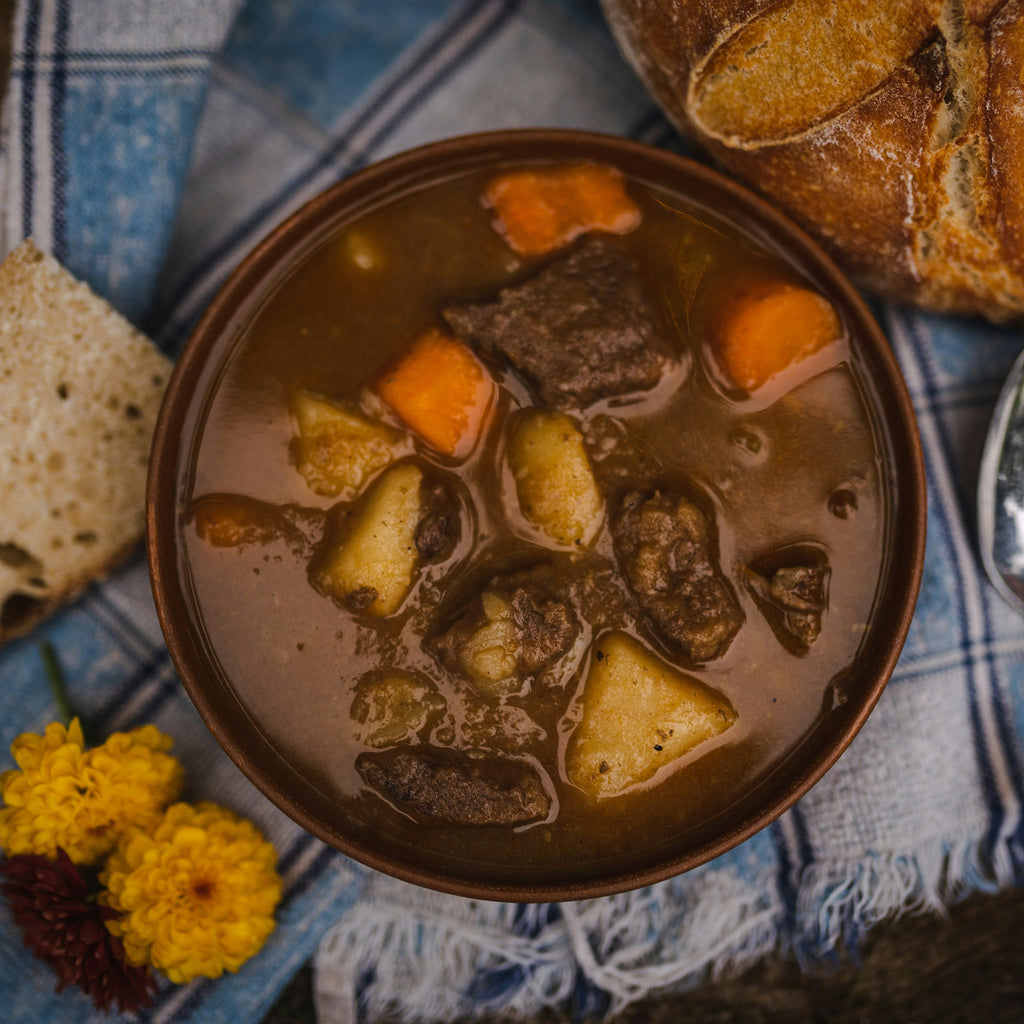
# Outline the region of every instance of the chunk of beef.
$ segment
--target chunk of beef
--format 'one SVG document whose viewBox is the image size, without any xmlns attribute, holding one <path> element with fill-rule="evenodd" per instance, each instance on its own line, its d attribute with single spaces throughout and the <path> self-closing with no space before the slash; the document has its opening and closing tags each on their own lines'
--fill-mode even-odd
<svg viewBox="0 0 1024 1024">
<path fill-rule="evenodd" d="M 661 635 L 694 661 L 706 661 L 722 655 L 742 625 L 743 612 L 716 562 L 710 521 L 699 508 L 680 494 L 634 491 L 627 494 L 611 524 L 614 546 L 625 578 L 640 606 Z"/>
<path fill-rule="evenodd" d="M 646 296 L 636 264 L 601 237 L 591 237 L 572 252 L 519 285 L 504 289 L 493 303 L 450 307 L 443 314 L 452 328 L 465 342 L 502 355 L 517 369 L 544 404 L 559 408 L 583 408 L 600 399 L 650 389 L 658 382 L 671 356 L 672 347 L 659 331 L 651 303 Z"/>
<path fill-rule="evenodd" d="M 544 820 L 550 811 L 551 797 L 545 789 L 538 771 L 527 762 L 500 757 L 472 758 L 463 752 L 435 747 L 395 748 L 381 753 L 364 753 L 356 760 L 356 767 L 366 784 L 399 810 L 421 824 L 472 826 L 517 826 Z"/>
<path fill-rule="evenodd" d="M 823 615 L 827 607 L 827 590 L 831 571 L 826 561 L 807 559 L 804 563 L 783 565 L 765 574 L 749 570 L 750 589 L 759 607 L 781 643 L 793 654 L 805 655 L 820 634 Z"/>
<path fill-rule="evenodd" d="M 483 692 L 495 696 L 518 692 L 528 680 L 550 666 L 570 649 L 579 631 L 579 622 L 570 602 L 537 582 L 519 579 L 504 580 L 496 579 L 489 584 L 450 629 L 427 642 L 427 647 L 446 670 L 466 676 Z"/>
<path fill-rule="evenodd" d="M 575 613 L 568 603 L 546 592 L 540 586 L 519 585 L 512 591 L 510 603 L 519 649 L 519 662 L 525 672 L 535 674 L 568 651 L 576 637 L 579 627 Z"/>
<path fill-rule="evenodd" d="M 659 476 L 663 466 L 645 441 L 634 435 L 626 421 L 610 415 L 598 415 L 591 418 L 585 426 L 584 439 L 594 476 L 601 491 L 607 496 L 621 494 Z"/>
<path fill-rule="evenodd" d="M 450 557 L 460 537 L 461 525 L 458 502 L 446 486 L 437 481 L 422 484 L 420 493 L 422 514 L 415 532 L 415 544 L 420 557 L 426 562 L 438 562 Z"/>
<path fill-rule="evenodd" d="M 497 701 L 468 687 L 458 687 L 458 710 L 450 729 L 445 724 L 439 728 L 435 737 L 438 743 L 466 749 L 485 749 L 490 752 L 511 755 L 523 751 L 537 752 L 547 737 L 545 729 L 524 709 L 509 701 Z M 531 708 L 536 707 L 537 701 L 532 699 Z"/>
</svg>

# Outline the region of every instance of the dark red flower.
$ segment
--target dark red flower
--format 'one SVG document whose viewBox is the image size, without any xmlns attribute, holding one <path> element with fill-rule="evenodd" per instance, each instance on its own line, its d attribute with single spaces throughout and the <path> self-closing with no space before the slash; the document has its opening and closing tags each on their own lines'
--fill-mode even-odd
<svg viewBox="0 0 1024 1024">
<path fill-rule="evenodd" d="M 36 956 L 50 965 L 59 979 L 55 991 L 60 992 L 70 985 L 77 985 L 90 997 L 97 1008 L 105 1011 L 115 1003 L 122 1012 L 134 1012 L 151 1004 L 157 988 L 156 981 L 148 968 L 128 965 L 121 941 L 109 932 L 103 921 L 117 915 L 115 911 L 95 902 L 85 879 L 64 851 L 60 848 L 56 862 L 39 855 L 16 855 L 0 863 L 0 874 L 6 877 L 0 888 L 22 933 L 23 942 Z"/>
</svg>

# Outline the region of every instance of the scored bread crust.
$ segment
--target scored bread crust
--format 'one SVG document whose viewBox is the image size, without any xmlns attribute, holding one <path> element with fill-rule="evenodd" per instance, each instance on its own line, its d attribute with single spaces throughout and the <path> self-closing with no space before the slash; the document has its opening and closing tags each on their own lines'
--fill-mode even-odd
<svg viewBox="0 0 1024 1024">
<path fill-rule="evenodd" d="M 22 635 L 96 579 L 107 574 L 134 550 L 144 531 L 144 495 L 151 439 L 170 364 L 145 336 L 29 239 L 17 247 L 0 265 L 0 491 L 0 643 Z"/>
<path fill-rule="evenodd" d="M 1024 320 L 1024 0 L 602 0 L 606 16 L 621 48 L 668 116 L 730 173 L 756 188 L 815 236 L 860 285 L 890 299 L 939 311 L 983 316 L 998 323 Z"/>
</svg>

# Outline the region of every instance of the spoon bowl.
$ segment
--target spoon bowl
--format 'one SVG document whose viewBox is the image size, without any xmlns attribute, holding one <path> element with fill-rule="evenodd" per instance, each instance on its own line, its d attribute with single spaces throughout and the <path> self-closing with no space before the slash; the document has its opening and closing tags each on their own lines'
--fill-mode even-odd
<svg viewBox="0 0 1024 1024">
<path fill-rule="evenodd" d="M 978 478 L 978 529 L 980 556 L 986 572 L 997 591 L 1015 611 L 1024 615 L 1024 351 L 1017 358 L 1006 379 L 994 409 L 983 449 Z"/>
</svg>

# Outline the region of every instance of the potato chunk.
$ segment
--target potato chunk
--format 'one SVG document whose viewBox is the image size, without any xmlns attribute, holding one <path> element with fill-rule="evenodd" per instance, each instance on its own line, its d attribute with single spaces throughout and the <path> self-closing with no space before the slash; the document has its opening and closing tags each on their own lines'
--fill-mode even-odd
<svg viewBox="0 0 1024 1024">
<path fill-rule="evenodd" d="M 421 517 L 421 495 L 422 473 L 412 462 L 405 462 L 391 468 L 372 487 L 356 510 L 343 536 L 328 549 L 313 574 L 314 580 L 323 590 L 349 608 L 376 616 L 388 616 L 398 609 L 412 584 L 419 560 L 415 534 Z"/>
<path fill-rule="evenodd" d="M 355 739 L 371 747 L 379 748 L 401 743 L 421 732 L 430 722 L 439 719 L 447 707 L 446 699 L 438 693 L 433 683 L 410 672 L 399 669 L 383 669 L 363 677 L 357 682 L 349 715 L 361 728 L 355 731 Z"/>
<path fill-rule="evenodd" d="M 580 632 L 580 624 L 567 595 L 551 591 L 540 582 L 528 577 L 496 577 L 467 607 L 464 613 L 443 633 L 427 640 L 424 646 L 447 672 L 468 678 L 480 696 L 498 698 L 522 691 L 526 685 L 538 682 L 574 645 Z"/>
<path fill-rule="evenodd" d="M 525 518 L 558 545 L 583 547 L 594 539 L 602 523 L 604 502 L 594 478 L 581 433 L 569 415 L 531 408 L 518 418 L 512 430 L 508 453 L 510 467 L 515 480 L 520 508 Z"/>
<path fill-rule="evenodd" d="M 583 715 L 569 746 L 567 766 L 569 781 L 595 798 L 613 797 L 652 778 L 662 768 L 731 727 L 737 716 L 726 697 L 662 662 L 639 641 L 621 632 L 613 632 L 596 642 L 583 694 Z"/>
<path fill-rule="evenodd" d="M 487 693 L 498 695 L 505 692 L 515 692 L 521 687 L 521 681 L 517 676 L 516 637 L 511 605 L 498 595 L 487 592 L 482 595 L 483 623 L 477 630 L 469 635 L 459 652 L 460 665 L 470 678 Z"/>
<path fill-rule="evenodd" d="M 401 433 L 384 424 L 374 422 L 349 406 L 335 403 L 304 391 L 295 394 L 290 407 L 297 423 L 298 433 L 293 446 L 298 471 L 304 476 L 311 490 L 320 495 L 350 498 L 358 494 L 373 474 L 393 461 L 409 447 Z"/>
</svg>

